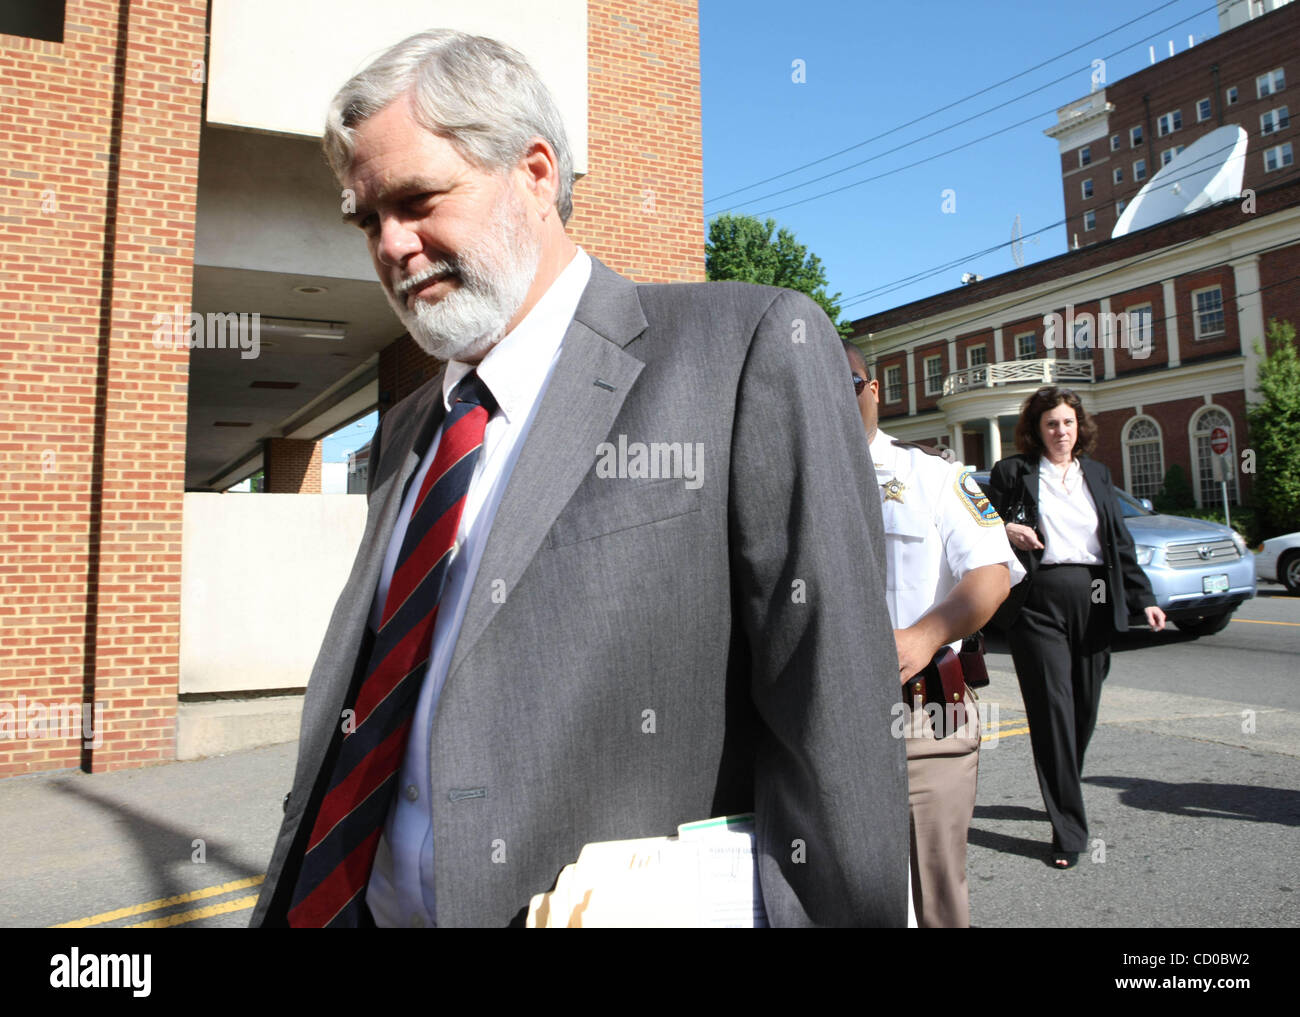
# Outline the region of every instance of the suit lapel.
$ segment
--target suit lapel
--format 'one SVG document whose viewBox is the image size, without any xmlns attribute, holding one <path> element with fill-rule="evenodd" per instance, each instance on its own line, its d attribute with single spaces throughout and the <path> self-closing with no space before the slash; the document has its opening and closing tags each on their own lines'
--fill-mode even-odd
<svg viewBox="0 0 1300 1017">
<path fill-rule="evenodd" d="M 1031 455 L 1026 457 L 1025 468 L 1025 473 L 1022 483 L 1022 488 L 1027 505 L 1026 515 L 1036 521 L 1038 517 L 1040 476 L 1039 467 L 1039 457 Z"/>
<path fill-rule="evenodd" d="M 1091 494 L 1099 516 L 1108 531 L 1113 522 L 1111 512 L 1111 493 L 1105 484 L 1099 464 L 1090 458 L 1082 458 L 1080 462 L 1085 481 Z M 1107 536 L 1107 531 L 1102 532 L 1103 539 Z"/>
<path fill-rule="evenodd" d="M 563 340 L 562 351 L 497 510 L 474 583 L 448 673 L 450 679 L 508 597 L 556 519 L 594 463 L 597 444 L 605 440 L 643 363 L 621 349 L 647 327 L 634 286 L 593 259 L 591 278 Z M 503 580 L 505 596 L 492 584 Z"/>
</svg>

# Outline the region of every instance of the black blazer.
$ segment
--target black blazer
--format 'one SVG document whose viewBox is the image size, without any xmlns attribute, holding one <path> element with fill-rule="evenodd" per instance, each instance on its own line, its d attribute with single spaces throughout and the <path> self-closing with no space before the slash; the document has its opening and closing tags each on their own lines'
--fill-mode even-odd
<svg viewBox="0 0 1300 1017">
<path fill-rule="evenodd" d="M 1129 631 L 1129 614 L 1140 615 L 1145 607 L 1155 605 L 1156 601 L 1148 579 L 1136 560 L 1134 543 L 1127 527 L 1106 465 L 1085 456 L 1079 456 L 1085 481 L 1097 507 L 1102 551 L 1107 570 L 1108 591 L 1123 590 L 1124 596 L 1107 596 L 1112 606 L 1115 632 Z M 1039 517 L 1039 453 L 1013 455 L 996 463 L 990 474 L 989 499 L 1005 521 L 1014 521 L 1014 508 L 1023 505 L 1026 518 L 1035 524 Z M 1042 558 L 1043 550 L 1015 550 L 1028 575 L 1021 585 L 1028 587 Z"/>
</svg>

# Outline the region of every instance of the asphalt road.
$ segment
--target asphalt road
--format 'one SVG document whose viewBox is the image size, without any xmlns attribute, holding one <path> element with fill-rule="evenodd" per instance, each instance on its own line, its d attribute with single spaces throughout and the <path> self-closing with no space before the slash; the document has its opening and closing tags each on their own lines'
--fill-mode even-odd
<svg viewBox="0 0 1300 1017">
<path fill-rule="evenodd" d="M 969 867 L 974 925 L 986 927 L 1296 927 L 1296 831 L 1300 818 L 1300 598 L 1284 596 L 1281 587 L 1264 587 L 1223 632 L 1194 641 L 1175 632 L 1128 637 L 1117 648 L 1084 772 L 1094 850 L 1072 870 L 1058 873 L 1045 862 L 1050 833 L 1035 780 L 1022 707 L 1009 657 L 995 641 L 989 660 L 993 683 L 983 696 L 991 724 L 981 753 L 979 798 L 970 837 Z M 187 928 L 246 925 L 281 817 L 280 802 L 291 780 L 297 745 L 288 744 L 199 761 L 97 775 L 68 772 L 0 780 L 0 927 L 66 926 L 90 928 L 141 925 Z"/>
</svg>

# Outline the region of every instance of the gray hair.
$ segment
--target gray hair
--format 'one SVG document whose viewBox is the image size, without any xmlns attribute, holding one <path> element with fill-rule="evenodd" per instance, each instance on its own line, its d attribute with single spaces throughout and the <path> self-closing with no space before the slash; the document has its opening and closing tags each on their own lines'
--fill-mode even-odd
<svg viewBox="0 0 1300 1017">
<path fill-rule="evenodd" d="M 525 58 L 517 50 L 491 39 L 439 28 L 414 35 L 392 47 L 353 77 L 336 94 L 328 111 L 323 147 L 332 170 L 340 180 L 352 164 L 355 143 L 354 128 L 409 91 L 417 124 L 449 141 L 463 158 L 484 170 L 505 170 L 515 165 L 538 135 L 550 144 L 557 157 L 560 180 L 555 204 L 562 222 L 568 222 L 572 209 L 573 162 L 563 122 L 552 96 Z"/>
</svg>

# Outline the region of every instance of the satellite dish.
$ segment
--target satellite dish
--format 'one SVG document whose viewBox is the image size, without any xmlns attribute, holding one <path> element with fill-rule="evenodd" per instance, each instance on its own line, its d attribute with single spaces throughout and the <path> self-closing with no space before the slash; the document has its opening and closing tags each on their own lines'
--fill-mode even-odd
<svg viewBox="0 0 1300 1017">
<path fill-rule="evenodd" d="M 1214 130 L 1195 141 L 1152 177 L 1125 209 L 1112 233 L 1112 238 L 1134 232 L 1240 195 L 1245 168 L 1247 133 L 1241 126 L 1229 125 Z"/>
</svg>

